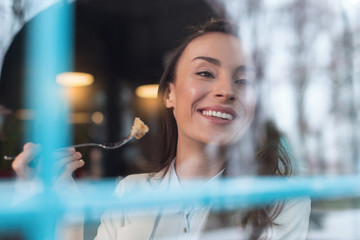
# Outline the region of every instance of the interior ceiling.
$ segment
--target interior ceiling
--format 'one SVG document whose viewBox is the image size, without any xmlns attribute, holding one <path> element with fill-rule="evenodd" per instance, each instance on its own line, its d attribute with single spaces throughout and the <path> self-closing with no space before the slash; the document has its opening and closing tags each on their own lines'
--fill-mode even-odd
<svg viewBox="0 0 360 240">
<path fill-rule="evenodd" d="M 149 83 L 157 83 L 163 70 L 164 62 L 164 56 L 176 46 L 187 33 L 186 27 L 203 22 L 212 17 L 218 16 L 205 0 L 133 0 L 129 1 L 115 0 L 79 0 L 75 2 L 76 9 L 75 22 L 75 70 L 92 73 L 95 77 L 96 81 L 94 88 L 103 88 L 108 96 L 121 84 L 126 84 L 131 87 Z M 26 24 L 23 29 L 15 38 L 5 58 L 0 84 L 0 103 L 12 109 L 22 108 L 22 87 L 25 76 L 24 70 L 24 38 L 26 30 Z"/>
<path fill-rule="evenodd" d="M 111 1 L 88 0 L 78 2 L 77 13 L 77 57 L 77 68 L 87 68 L 86 63 L 91 64 L 91 66 L 97 65 L 100 61 L 94 59 L 97 63 L 92 63 L 93 55 L 89 56 L 87 54 L 94 54 L 101 58 L 102 63 L 106 64 L 107 73 L 113 78 L 124 78 L 141 83 L 156 82 L 158 81 L 163 63 L 163 58 L 165 53 L 176 46 L 185 33 L 186 26 L 201 22 L 215 15 L 210 7 L 202 0 L 164 0 L 150 1 L 146 0 L 124 1 L 111 0 Z"/>
</svg>

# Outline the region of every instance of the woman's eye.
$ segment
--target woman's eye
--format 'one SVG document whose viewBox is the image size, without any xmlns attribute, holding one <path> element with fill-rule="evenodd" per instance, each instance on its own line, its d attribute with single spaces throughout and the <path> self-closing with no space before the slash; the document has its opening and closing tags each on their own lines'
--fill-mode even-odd
<svg viewBox="0 0 360 240">
<path fill-rule="evenodd" d="M 196 73 L 198 75 L 209 78 L 213 78 L 214 77 L 213 74 L 207 71 L 205 71 Z"/>
<path fill-rule="evenodd" d="M 245 86 L 249 84 L 249 81 L 246 79 L 237 79 L 236 81 L 235 79 L 235 84 Z"/>
</svg>

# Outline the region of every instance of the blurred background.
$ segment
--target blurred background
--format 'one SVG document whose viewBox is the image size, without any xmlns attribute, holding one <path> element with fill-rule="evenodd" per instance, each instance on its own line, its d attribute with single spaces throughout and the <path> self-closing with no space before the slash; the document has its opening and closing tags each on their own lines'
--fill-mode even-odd
<svg viewBox="0 0 360 240">
<path fill-rule="evenodd" d="M 157 0 L 153 1 L 141 0 L 126 1 L 114 0 L 79 0 L 66 2 L 73 5 L 75 13 L 74 40 L 74 71 L 90 73 L 95 81 L 87 86 L 66 88 L 72 109 L 68 120 L 73 128 L 73 143 L 96 142 L 114 142 L 129 134 L 135 116 L 139 116 L 150 127 L 150 132 L 141 140 L 133 141 L 120 149 L 109 151 L 92 148 L 81 149 L 87 165 L 75 173 L 77 177 L 83 179 L 96 179 L 123 176 L 133 173 L 143 172 L 157 160 L 159 126 L 157 116 L 156 99 L 137 95 L 135 90 L 140 86 L 158 83 L 168 57 L 172 51 L 190 31 L 189 27 L 203 22 L 210 18 L 230 18 L 239 23 L 241 39 L 252 53 L 256 62 L 261 104 L 262 117 L 274 121 L 287 138 L 291 155 L 298 175 L 329 175 L 333 176 L 359 174 L 360 170 L 360 80 L 360 0 L 321 1 L 301 0 L 248 0 L 244 1 L 226 0 Z M 59 1 L 23 0 L 9 0 L 0 2 L 0 157 L 0 177 L 4 179 L 12 178 L 11 162 L 3 160 L 4 155 L 13 156 L 20 152 L 23 144 L 27 141 L 26 127 L 35 116 L 26 106 L 24 97 L 26 38 L 28 24 L 45 11 L 50 11 Z M 357 197 L 314 202 L 309 239 L 359 239 L 360 234 L 356 227 L 360 222 L 356 210 L 360 207 Z"/>
<path fill-rule="evenodd" d="M 142 85 L 151 84 L 157 84 L 164 68 L 167 57 L 171 52 L 190 31 L 186 28 L 204 21 L 212 17 L 219 16 L 206 1 L 146 1 L 142 0 L 132 1 L 111 1 L 81 0 L 74 3 L 75 11 L 75 27 L 74 38 L 75 44 L 74 57 L 74 71 L 89 73 L 94 77 L 94 84 L 83 87 L 69 87 L 68 91 L 71 105 L 71 117 L 69 121 L 73 126 L 73 143 L 96 142 L 115 142 L 129 134 L 135 116 L 139 116 L 142 120 L 148 124 L 151 130 L 147 136 L 139 141 L 131 143 L 117 150 L 109 151 L 103 151 L 99 149 L 81 149 L 87 162 L 86 167 L 79 174 L 92 177 L 96 173 L 96 177 L 112 177 L 142 171 L 157 158 L 158 123 L 157 118 L 157 106 L 154 98 L 141 98 L 135 94 L 136 88 Z M 3 18 L 0 24 L 9 25 L 16 25 L 18 20 L 25 23 L 18 33 L 14 36 L 4 57 L 1 74 L 0 89 L 0 104 L 12 112 L 3 112 L 4 119 L 1 138 L 4 154 L 13 155 L 19 152 L 23 143 L 27 141 L 24 137 L 24 128 L 33 116 L 25 107 L 24 99 L 25 59 L 25 49 L 27 26 L 35 19 L 25 22 L 27 8 L 39 8 L 35 0 L 32 6 L 29 1 L 14 1 L 10 4 L 9 13 L 14 15 L 13 22 L 9 21 L 5 22 L 8 18 Z M 8 164 L 2 162 L 1 175 L 9 176 L 11 171 Z M 92 169 L 93 165 L 101 167 L 97 170 Z"/>
</svg>

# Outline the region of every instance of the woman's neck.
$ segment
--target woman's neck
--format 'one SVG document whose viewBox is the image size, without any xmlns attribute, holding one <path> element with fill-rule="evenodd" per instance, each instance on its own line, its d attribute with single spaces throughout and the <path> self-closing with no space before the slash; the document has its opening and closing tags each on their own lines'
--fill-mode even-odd
<svg viewBox="0 0 360 240">
<path fill-rule="evenodd" d="M 177 150 L 175 166 L 177 174 L 180 179 L 197 178 L 209 178 L 214 176 L 220 172 L 224 167 L 225 162 L 226 158 L 226 147 L 213 144 L 205 144 L 200 142 L 188 141 L 182 141 L 179 139 L 177 147 Z"/>
</svg>

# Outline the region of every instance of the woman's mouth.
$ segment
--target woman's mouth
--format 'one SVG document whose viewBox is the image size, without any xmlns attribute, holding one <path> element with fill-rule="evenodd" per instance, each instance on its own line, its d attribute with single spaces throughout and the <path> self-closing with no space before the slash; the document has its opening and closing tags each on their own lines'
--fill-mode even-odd
<svg viewBox="0 0 360 240">
<path fill-rule="evenodd" d="M 205 116 L 210 116 L 222 119 L 232 120 L 234 117 L 234 116 L 228 113 L 221 112 L 219 111 L 208 110 L 204 110 L 200 112 L 202 113 L 201 114 Z"/>
<path fill-rule="evenodd" d="M 224 124 L 229 123 L 237 117 L 237 113 L 231 108 L 218 105 L 214 105 L 216 106 L 211 106 L 199 109 L 198 112 L 202 114 L 201 115 L 205 117 L 209 120 L 215 123 Z"/>
</svg>

